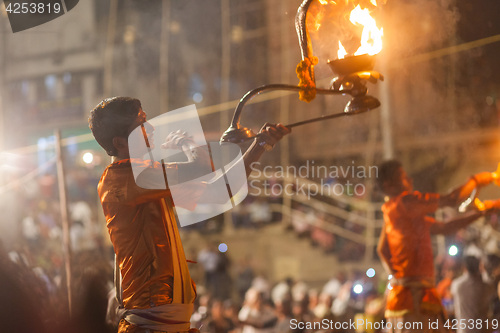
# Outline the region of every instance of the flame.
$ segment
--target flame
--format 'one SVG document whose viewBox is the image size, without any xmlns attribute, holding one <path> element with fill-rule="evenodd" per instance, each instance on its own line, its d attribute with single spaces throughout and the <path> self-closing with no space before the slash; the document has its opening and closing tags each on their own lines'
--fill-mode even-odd
<svg viewBox="0 0 500 333">
<path fill-rule="evenodd" d="M 361 37 L 361 45 L 358 49 L 353 55 L 361 55 L 366 54 L 373 55 L 379 53 L 382 49 L 382 44 L 383 28 L 378 29 L 375 19 L 370 16 L 370 12 L 367 8 L 363 9 L 359 5 L 350 13 L 350 20 L 353 24 L 358 25 L 362 25 L 363 29 Z"/>
<path fill-rule="evenodd" d="M 318 21 L 316 21 L 314 25 L 315 32 L 316 31 L 318 31 L 320 29 L 321 25 L 322 24 Z"/>
<path fill-rule="evenodd" d="M 324 6 L 328 4 L 328 0 L 319 0 L 319 4 L 322 6 L 311 6 L 307 14 L 307 25 L 311 28 L 309 32 L 316 33 L 317 33 L 322 25 L 322 22 L 324 18 L 325 12 Z"/>
<path fill-rule="evenodd" d="M 346 39 L 343 44 L 339 40 L 338 59 L 345 58 L 348 54 L 353 55 L 364 55 L 362 54 L 374 55 L 378 53 L 382 50 L 382 44 L 383 28 L 378 28 L 375 20 L 370 14 L 371 10 L 381 4 L 385 4 L 386 0 L 346 0 L 342 1 L 330 0 L 320 0 L 313 2 L 318 5 L 311 6 L 308 15 L 308 23 L 311 33 L 316 34 L 322 26 L 323 18 L 327 22 L 331 22 L 337 30 L 340 22 L 343 27 L 354 32 L 359 39 L 359 44 L 353 46 L 351 40 L 356 44 L 357 38 L 352 38 L 352 33 L 348 33 L 344 34 Z M 332 26 L 324 24 L 327 29 Z M 328 5 L 335 6 L 328 9 Z M 352 23 L 355 27 L 348 27 Z M 359 48 L 353 53 L 357 46 Z M 358 34 L 361 30 L 361 35 Z"/>
<path fill-rule="evenodd" d="M 347 54 L 347 52 L 341 42 L 339 40 L 338 60 L 339 59 L 343 59 Z"/>
</svg>

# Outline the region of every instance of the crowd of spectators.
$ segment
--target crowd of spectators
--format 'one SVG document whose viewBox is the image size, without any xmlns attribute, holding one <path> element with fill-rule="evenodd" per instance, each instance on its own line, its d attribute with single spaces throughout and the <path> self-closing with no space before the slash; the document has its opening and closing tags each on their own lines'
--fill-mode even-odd
<svg viewBox="0 0 500 333">
<path fill-rule="evenodd" d="M 96 220 L 96 206 L 88 202 L 97 202 L 94 191 L 96 179 L 89 179 L 82 173 L 76 172 L 69 177 L 72 260 L 71 316 L 69 311 L 67 282 L 62 245 L 62 232 L 55 176 L 46 173 L 37 179 L 38 189 L 25 188 L 22 213 L 19 217 L 20 238 L 8 247 L 0 246 L 0 331 L 13 332 L 114 332 L 116 319 L 111 318 L 113 294 L 112 249 L 106 244 L 102 230 Z M 204 279 L 197 279 L 198 295 L 191 325 L 205 332 L 262 333 L 281 332 L 364 332 L 344 325 L 324 327 L 313 323 L 346 323 L 361 317 L 366 321 L 383 322 L 384 297 L 387 281 L 382 272 L 370 278 L 363 272 L 339 273 L 320 287 L 290 278 L 274 282 L 253 269 L 250 258 L 244 258 L 235 263 L 213 243 L 198 252 L 198 269 L 202 270 Z M 437 258 L 437 289 L 450 318 L 467 318 L 480 316 L 482 320 L 500 319 L 500 302 L 496 293 L 500 282 L 500 257 L 495 255 L 483 256 L 482 253 L 499 253 L 498 220 L 494 215 L 479 228 L 470 228 L 458 234 L 454 241 L 459 249 L 467 249 L 454 258 L 446 254 Z M 299 237 L 310 239 L 311 244 L 337 256 L 339 260 L 359 260 L 364 255 L 364 246 L 335 235 L 329 231 L 328 225 L 334 225 L 361 235 L 365 230 L 352 214 L 352 219 L 342 220 L 295 202 L 290 228 Z M 260 229 L 274 222 L 281 221 L 281 214 L 272 209 L 272 205 L 281 201 L 278 197 L 260 198 L 250 197 L 232 211 L 234 229 Z M 212 231 L 221 232 L 219 226 Z M 304 326 L 298 323 L 311 323 Z"/>
<path fill-rule="evenodd" d="M 356 261 L 362 259 L 365 252 L 365 244 L 359 243 L 341 236 L 333 232 L 333 228 L 342 229 L 351 234 L 361 235 L 365 233 L 366 228 L 358 221 L 359 215 L 355 212 L 349 214 L 350 218 L 346 220 L 325 213 L 299 203 L 294 203 L 293 207 L 294 213 L 291 219 L 291 223 L 289 227 L 300 238 L 309 238 L 312 246 L 317 246 L 322 249 L 324 253 L 334 253 L 340 261 Z"/>
<path fill-rule="evenodd" d="M 229 270 L 230 260 L 226 254 L 215 249 L 212 244 L 199 252 L 198 260 L 205 273 L 205 279 L 197 281 L 198 295 L 191 321 L 193 326 L 204 332 L 262 333 L 269 332 L 377 332 L 381 330 L 368 330 L 347 324 L 362 318 L 365 322 L 382 323 L 385 303 L 385 292 L 388 282 L 382 271 L 373 276 L 359 271 L 339 272 L 322 286 L 297 280 L 292 277 L 277 281 L 271 281 L 263 275 L 256 273 L 251 264 L 251 258 L 245 258 L 236 264 L 237 269 Z M 0 252 L 0 319 L 6 332 L 114 332 L 116 321 L 106 319 L 108 300 L 113 298 L 112 271 L 111 264 L 102 253 L 92 250 L 81 251 L 74 255 L 72 274 L 73 279 L 72 316 L 69 315 L 65 272 L 60 268 L 59 279 L 55 280 L 34 263 L 26 249 L 18 251 L 7 251 L 3 248 Z M 500 303 L 496 290 L 500 282 L 500 257 L 493 255 L 479 258 L 477 250 L 467 248 L 463 256 L 445 256 L 437 259 L 438 290 L 450 319 L 472 318 L 490 321 L 490 328 L 494 323 L 491 319 L 500 319 Z M 484 330 L 462 330 L 458 332 L 488 332 Z"/>
<path fill-rule="evenodd" d="M 238 269 L 231 298 L 222 298 L 211 287 L 199 285 L 199 295 L 191 321 L 193 327 L 201 328 L 202 332 L 299 332 L 383 332 L 383 330 L 367 329 L 366 323 L 380 323 L 379 327 L 384 327 L 385 292 L 390 283 L 381 271 L 374 275 L 362 272 L 339 273 L 319 288 L 315 288 L 302 281 L 289 278 L 273 283 L 261 275 L 257 275 L 247 266 Z M 458 332 L 500 332 L 500 303 L 496 289 L 500 282 L 500 256 L 490 255 L 480 258 L 469 250 L 463 256 L 438 258 L 438 292 L 446 309 L 446 318 L 450 320 L 450 326 L 462 320 L 474 319 L 483 321 L 483 329 L 467 330 L 458 330 Z M 365 323 L 362 327 L 351 326 L 350 323 L 360 319 Z M 485 330 L 487 320 L 491 329 Z"/>
<path fill-rule="evenodd" d="M 231 299 L 220 299 L 210 292 L 210 288 L 201 288 L 201 294 L 197 301 L 196 308 L 191 320 L 193 327 L 201 328 L 201 332 L 258 332 L 355 332 L 347 328 L 335 329 L 335 322 L 350 322 L 358 313 L 364 315 L 368 312 L 370 320 L 382 320 L 383 312 L 383 293 L 379 293 L 380 285 L 376 277 L 369 278 L 360 272 L 353 273 L 349 279 L 345 273 L 340 273 L 328 281 L 322 288 L 313 288 L 304 282 L 289 278 L 272 283 L 262 275 L 255 276 L 252 280 L 248 280 L 248 276 L 245 270 L 240 270 L 237 280 L 242 279 L 248 283 L 248 288 L 243 295 L 240 288 Z M 307 328 L 308 325 L 318 325 L 326 320 L 332 328 Z M 358 290 L 355 286 L 361 286 L 362 290 Z"/>
</svg>

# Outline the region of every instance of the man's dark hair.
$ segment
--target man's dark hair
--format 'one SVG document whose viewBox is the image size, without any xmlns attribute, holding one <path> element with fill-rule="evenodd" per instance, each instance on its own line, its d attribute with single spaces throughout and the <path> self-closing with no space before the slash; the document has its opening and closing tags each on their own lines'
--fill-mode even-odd
<svg viewBox="0 0 500 333">
<path fill-rule="evenodd" d="M 464 264 L 465 268 L 469 274 L 473 275 L 477 275 L 480 274 L 480 270 L 479 267 L 480 263 L 480 259 L 474 256 L 466 256 L 464 259 Z"/>
<path fill-rule="evenodd" d="M 402 163 L 397 160 L 388 160 L 379 165 L 378 172 L 377 184 L 379 188 L 379 189 L 383 191 L 383 184 L 387 181 L 392 181 L 394 178 L 394 176 L 399 169 L 402 168 Z"/>
<path fill-rule="evenodd" d="M 116 156 L 117 152 L 112 142 L 114 137 L 120 137 L 127 138 L 130 127 L 136 119 L 142 105 L 138 99 L 127 97 L 113 97 L 102 100 L 90 113 L 89 122 L 89 126 L 96 140 L 109 156 Z"/>
</svg>

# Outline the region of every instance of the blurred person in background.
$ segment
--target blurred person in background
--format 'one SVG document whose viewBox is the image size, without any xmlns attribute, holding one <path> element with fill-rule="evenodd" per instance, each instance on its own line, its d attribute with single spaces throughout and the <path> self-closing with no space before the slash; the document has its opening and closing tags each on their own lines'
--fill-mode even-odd
<svg viewBox="0 0 500 333">
<path fill-rule="evenodd" d="M 246 291 L 251 287 L 254 277 L 254 273 L 253 269 L 251 265 L 251 257 L 247 255 L 241 260 L 238 269 L 238 274 L 236 280 L 236 290 L 239 297 L 239 302 L 243 302 L 245 295 Z"/>
<path fill-rule="evenodd" d="M 486 256 L 484 263 L 484 269 L 486 273 L 486 277 L 489 282 L 497 291 L 493 296 L 491 303 L 492 314 L 492 318 L 500 320 L 500 255 L 491 253 Z"/>
<path fill-rule="evenodd" d="M 223 303 L 222 301 L 216 299 L 212 303 L 206 325 L 206 330 L 202 330 L 211 333 L 232 333 L 234 330 L 236 328 L 231 319 L 226 317 L 224 312 Z"/>
<path fill-rule="evenodd" d="M 234 328 L 234 332 L 241 332 L 241 326 L 240 322 L 238 318 L 239 306 L 238 306 L 230 300 L 226 300 L 223 302 L 223 306 L 224 316 L 230 320 L 231 320 L 232 324 Z"/>
<path fill-rule="evenodd" d="M 32 272 L 22 264 L 17 264 L 11 261 L 5 253 L 0 248 L 0 331 L 6 332 L 30 333 L 35 332 L 40 333 L 49 332 L 46 328 L 41 313 L 43 302 L 47 297 L 39 297 L 44 295 L 37 292 L 40 286 Z"/>
<path fill-rule="evenodd" d="M 217 282 L 216 277 L 216 273 L 220 258 L 217 253 L 217 248 L 218 244 L 216 242 L 212 242 L 199 252 L 197 258 L 197 262 L 203 267 L 205 276 L 205 286 L 209 292 L 213 294 L 216 287 Z"/>
<path fill-rule="evenodd" d="M 433 255 L 431 240 L 431 234 L 451 234 L 471 224 L 486 213 L 474 211 L 463 214 L 446 223 L 439 222 L 430 216 L 440 207 L 447 206 L 456 206 L 468 197 L 475 188 L 489 184 L 493 181 L 494 173 L 486 172 L 475 175 L 464 185 L 452 191 L 447 195 L 441 195 L 433 193 L 421 193 L 413 190 L 413 183 L 399 161 L 391 160 L 383 163 L 378 170 L 378 185 L 386 196 L 386 201 L 382 208 L 384 215 L 384 223 L 378 245 L 378 253 L 381 260 L 388 273 L 394 277 L 391 282 L 392 288 L 388 293 L 385 316 L 392 324 L 393 332 L 445 332 L 444 323 L 444 312 L 435 288 L 435 277 Z M 407 322 L 412 323 L 419 323 L 421 330 L 400 330 L 395 328 Z M 433 321 L 438 320 L 440 324 L 438 329 L 432 330 L 428 324 L 429 320 Z"/>
<path fill-rule="evenodd" d="M 292 331 L 290 326 L 290 322 L 292 318 L 291 300 L 286 300 L 275 303 L 275 307 L 277 319 L 276 325 L 273 328 L 273 333 L 291 333 Z"/>
<path fill-rule="evenodd" d="M 459 322 L 457 333 L 467 333 L 492 332 L 486 326 L 486 321 L 489 317 L 492 301 L 494 296 L 495 288 L 491 285 L 483 281 L 480 265 L 480 259 L 474 256 L 466 256 L 464 259 L 464 273 L 452 282 L 451 291 L 453 298 L 456 318 Z M 459 323 L 466 322 L 465 328 Z M 481 325 L 477 325 L 477 320 L 481 321 Z M 491 324 L 487 326 L 491 329 Z"/>
<path fill-rule="evenodd" d="M 244 303 L 238 315 L 238 318 L 243 326 L 242 333 L 271 333 L 273 328 L 278 320 L 274 309 L 266 303 L 263 293 L 254 288 L 250 288 L 246 294 Z"/>
<path fill-rule="evenodd" d="M 248 205 L 247 210 L 252 224 L 255 228 L 259 228 L 271 222 L 272 216 L 272 212 L 269 204 L 266 198 L 260 197 L 256 197 L 254 201 Z"/>
<path fill-rule="evenodd" d="M 443 267 L 443 278 L 437 283 L 436 288 L 437 293 L 446 312 L 449 316 L 453 317 L 454 311 L 453 297 L 451 293 L 451 285 L 453 280 L 456 276 L 454 267 Z"/>
</svg>

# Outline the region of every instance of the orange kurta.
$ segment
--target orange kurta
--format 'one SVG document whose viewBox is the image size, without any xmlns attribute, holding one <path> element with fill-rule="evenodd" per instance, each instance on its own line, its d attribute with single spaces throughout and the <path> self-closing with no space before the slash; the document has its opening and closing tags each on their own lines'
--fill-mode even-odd
<svg viewBox="0 0 500 333">
<path fill-rule="evenodd" d="M 122 276 L 123 300 L 124 307 L 128 309 L 148 308 L 171 303 L 193 303 L 195 296 L 195 290 L 192 284 L 179 236 L 172 202 L 169 190 L 156 190 L 144 189 L 136 185 L 132 171 L 130 160 L 122 160 L 108 166 L 102 176 L 98 186 L 98 191 L 106 219 L 108 229 Z M 168 173 L 176 172 L 175 165 L 168 167 Z M 156 166 L 149 171 L 158 172 L 164 172 Z"/>
<path fill-rule="evenodd" d="M 382 210 L 384 214 L 384 226 L 391 256 L 391 266 L 394 271 L 395 279 L 400 282 L 389 291 L 386 309 L 390 312 L 399 313 L 414 310 L 415 304 L 420 304 L 420 310 L 440 312 L 440 302 L 433 287 L 434 271 L 433 254 L 429 227 L 436 221 L 427 214 L 435 213 L 439 204 L 439 195 L 430 193 L 410 192 L 405 191 L 398 196 L 391 199 L 383 205 Z M 421 290 L 418 294 L 411 288 L 417 288 Z M 414 296 L 421 299 L 415 301 Z"/>
</svg>

